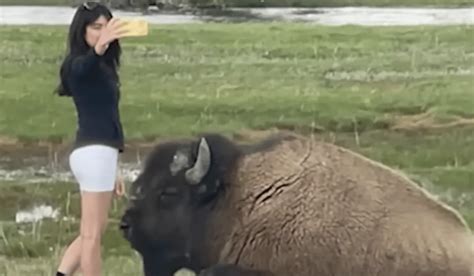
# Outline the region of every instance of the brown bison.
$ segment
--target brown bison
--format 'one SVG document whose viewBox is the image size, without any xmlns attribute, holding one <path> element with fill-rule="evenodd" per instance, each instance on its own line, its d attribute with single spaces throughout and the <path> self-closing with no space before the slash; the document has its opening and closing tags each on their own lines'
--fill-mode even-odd
<svg viewBox="0 0 474 276">
<path fill-rule="evenodd" d="M 334 145 L 288 133 L 281 133 L 266 138 L 255 144 L 237 144 L 220 134 L 207 134 L 195 139 L 186 139 L 161 143 L 150 153 L 140 174 L 132 185 L 130 202 L 122 218 L 121 228 L 125 237 L 142 257 L 145 276 L 168 276 L 184 266 L 205 276 L 255 275 L 298 276 L 473 276 L 474 240 L 471 231 L 457 212 L 438 201 L 416 184 L 400 173 L 351 151 Z"/>
</svg>

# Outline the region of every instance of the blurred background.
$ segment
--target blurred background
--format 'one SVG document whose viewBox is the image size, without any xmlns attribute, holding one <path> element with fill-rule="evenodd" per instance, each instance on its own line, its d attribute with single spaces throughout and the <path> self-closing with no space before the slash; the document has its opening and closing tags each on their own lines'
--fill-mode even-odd
<svg viewBox="0 0 474 276">
<path fill-rule="evenodd" d="M 128 183 L 132 182 L 151 146 L 162 138 L 187 136 L 204 131 L 217 131 L 240 141 L 252 141 L 280 129 L 315 135 L 319 138 L 351 149 L 400 170 L 442 200 L 459 210 L 470 226 L 474 224 L 474 0 L 126 0 L 105 0 L 117 17 L 146 19 L 150 24 L 150 34 L 145 37 L 123 39 L 122 91 L 121 110 L 127 145 L 122 161 L 122 169 Z M 67 158 L 76 127 L 75 111 L 71 99 L 52 95 L 58 81 L 59 66 L 64 56 L 68 25 L 80 0 L 0 0 L 0 275 L 53 275 L 63 249 L 79 231 L 79 194 L 68 167 Z M 104 241 L 105 275 L 141 275 L 139 258 L 117 232 L 117 220 L 125 199 L 114 200 L 109 227 Z"/>
</svg>

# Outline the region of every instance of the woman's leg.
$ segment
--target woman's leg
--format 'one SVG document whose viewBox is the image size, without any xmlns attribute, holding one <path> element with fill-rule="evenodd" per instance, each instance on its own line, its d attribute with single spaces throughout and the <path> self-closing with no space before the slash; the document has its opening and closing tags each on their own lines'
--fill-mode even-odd
<svg viewBox="0 0 474 276">
<path fill-rule="evenodd" d="M 78 268 L 80 263 L 81 253 L 81 241 L 80 234 L 68 247 L 65 252 L 62 259 L 58 269 L 58 273 L 59 272 L 65 275 L 73 275 L 73 274 Z"/>
<path fill-rule="evenodd" d="M 105 231 L 107 223 L 108 214 L 113 195 L 113 191 L 107 192 L 87 192 L 83 191 L 81 198 L 81 216 L 80 239 L 81 239 L 80 264 L 81 269 L 84 276 L 97 276 L 101 275 L 101 241 L 102 235 Z"/>
<path fill-rule="evenodd" d="M 117 150 L 109 147 L 97 145 L 92 145 L 75 150 L 70 156 L 70 165 L 77 182 L 79 183 L 81 192 L 81 217 L 80 234 L 69 246 L 64 255 L 58 270 L 59 273 L 70 276 L 80 267 L 84 276 L 100 275 L 101 265 L 101 242 L 102 236 L 105 231 L 108 219 L 108 214 L 113 196 L 113 192 L 116 176 L 118 154 Z"/>
<path fill-rule="evenodd" d="M 58 269 L 58 272 L 62 273 L 69 276 L 74 274 L 80 266 L 81 262 L 82 240 L 81 236 L 83 232 L 77 237 L 75 239 L 68 247 L 64 254 Z M 105 218 L 102 222 L 102 230 L 101 235 L 105 231 L 107 224 L 107 215 L 106 213 Z M 100 196 L 104 198 L 103 202 L 106 203 L 107 198 L 111 198 L 111 196 L 104 195 Z M 84 203 L 84 196 L 81 196 L 81 206 L 83 206 L 88 203 Z M 83 227 L 83 218 L 81 218 L 81 231 Z M 105 208 L 109 209 L 110 204 L 109 202 L 109 206 L 104 206 L 104 210 Z M 111 193 L 113 192 L 107 192 L 102 194 Z M 85 208 L 81 207 L 82 210 Z M 84 214 L 84 211 L 81 212 Z M 82 195 L 84 195 L 83 191 Z M 86 228 L 89 226 L 85 226 Z M 102 205 L 108 205 L 104 204 Z"/>
</svg>

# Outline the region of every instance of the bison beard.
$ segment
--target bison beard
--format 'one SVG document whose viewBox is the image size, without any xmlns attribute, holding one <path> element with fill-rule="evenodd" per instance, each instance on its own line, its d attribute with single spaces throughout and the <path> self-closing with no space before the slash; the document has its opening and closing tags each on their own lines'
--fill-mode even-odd
<svg viewBox="0 0 474 276">
<path fill-rule="evenodd" d="M 406 276 L 472 276 L 472 262 L 474 254 L 472 233 L 458 213 L 435 199 L 402 174 L 348 150 L 329 144 L 291 134 L 282 133 L 250 145 L 239 145 L 218 134 L 202 135 L 199 139 L 179 140 L 161 143 L 149 154 L 142 171 L 132 186 L 130 203 L 122 219 L 122 230 L 126 239 L 143 257 L 145 276 L 170 276 L 177 268 L 188 267 L 204 276 L 300 275 L 337 276 Z"/>
</svg>

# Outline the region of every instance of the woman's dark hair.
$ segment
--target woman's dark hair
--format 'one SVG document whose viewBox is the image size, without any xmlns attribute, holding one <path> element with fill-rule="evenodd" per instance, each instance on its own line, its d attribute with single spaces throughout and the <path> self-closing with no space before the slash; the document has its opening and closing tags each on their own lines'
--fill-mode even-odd
<svg viewBox="0 0 474 276">
<path fill-rule="evenodd" d="M 105 5 L 95 2 L 86 2 L 77 8 L 77 9 L 69 29 L 67 45 L 67 52 L 60 69 L 60 83 L 54 92 L 61 96 L 72 96 L 67 85 L 67 81 L 72 61 L 75 57 L 86 54 L 90 49 L 90 48 L 85 39 L 86 27 L 96 21 L 100 16 L 104 16 L 109 21 L 113 16 L 110 10 Z M 121 45 L 116 39 L 109 46 L 104 56 L 104 61 L 106 66 L 118 83 L 119 81 L 117 69 L 120 65 Z"/>
</svg>

